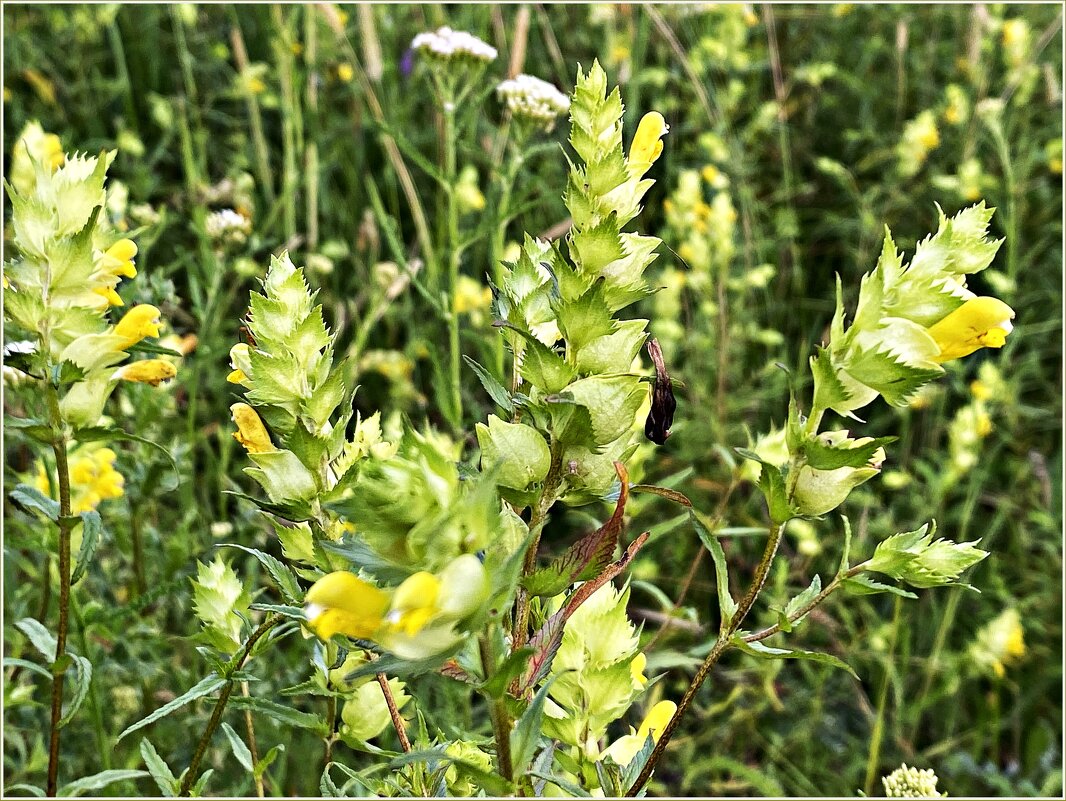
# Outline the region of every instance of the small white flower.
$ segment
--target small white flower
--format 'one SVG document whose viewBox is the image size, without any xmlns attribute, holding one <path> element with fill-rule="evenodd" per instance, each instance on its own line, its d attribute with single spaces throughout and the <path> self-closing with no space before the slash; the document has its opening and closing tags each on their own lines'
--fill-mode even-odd
<svg viewBox="0 0 1066 801">
<path fill-rule="evenodd" d="M 414 37 L 411 43 L 411 49 L 430 57 L 446 61 L 465 58 L 486 64 L 495 60 L 498 54 L 497 50 L 474 35 L 467 32 L 454 30 L 444 25 L 435 31 L 423 32 Z"/>
<path fill-rule="evenodd" d="M 569 110 L 570 103 L 569 98 L 550 83 L 530 75 L 520 74 L 514 78 L 501 82 L 496 89 L 497 95 L 514 116 L 525 118 L 537 123 L 550 130 L 557 118 Z"/>
<path fill-rule="evenodd" d="M 211 213 L 205 220 L 205 229 L 209 238 L 223 244 L 243 244 L 251 232 L 251 221 L 247 218 L 232 209 L 225 209 Z"/>
</svg>

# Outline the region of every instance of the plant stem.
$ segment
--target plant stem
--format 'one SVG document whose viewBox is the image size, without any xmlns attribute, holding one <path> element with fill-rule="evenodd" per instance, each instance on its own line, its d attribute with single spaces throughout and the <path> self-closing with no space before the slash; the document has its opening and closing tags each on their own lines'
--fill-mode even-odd
<svg viewBox="0 0 1066 801">
<path fill-rule="evenodd" d="M 59 489 L 59 562 L 58 566 L 60 583 L 59 604 L 59 617 L 56 642 L 56 662 L 52 665 L 53 680 L 52 685 L 48 768 L 47 773 L 47 794 L 54 797 L 57 793 L 60 737 L 59 722 L 62 716 L 63 689 L 64 685 L 66 644 L 68 632 L 71 571 L 70 556 L 71 530 L 74 522 L 71 516 L 70 483 L 66 433 L 57 433 L 52 445 L 56 460 Z"/>
<path fill-rule="evenodd" d="M 254 769 L 258 765 L 259 757 L 252 713 L 250 708 L 245 708 L 244 715 L 248 741 L 248 746 L 251 757 L 251 761 Z M 265 789 L 261 773 L 254 773 L 253 777 L 256 789 L 257 796 L 261 798 L 265 797 Z M 250 698 L 250 691 L 247 681 L 241 681 L 240 685 L 241 687 L 242 696 L 246 698 Z"/>
<path fill-rule="evenodd" d="M 510 746 L 510 734 L 511 726 L 510 717 L 505 703 L 502 697 L 498 699 L 490 699 L 490 705 L 489 709 L 494 738 L 496 743 L 497 759 L 501 775 L 508 781 L 513 781 L 513 764 Z M 485 681 L 489 680 L 494 672 L 495 664 L 492 645 L 487 636 L 483 634 L 479 638 L 479 649 Z"/>
<path fill-rule="evenodd" d="M 244 91 L 256 161 L 256 169 L 261 190 L 270 206 L 274 203 L 275 195 L 269 150 L 264 131 L 261 111 L 255 94 L 248 90 Z M 238 71 L 243 72 L 249 68 L 249 59 L 235 10 L 233 16 L 233 26 L 230 32 L 230 38 L 235 61 Z"/>
<path fill-rule="evenodd" d="M 786 523 L 779 523 L 771 530 L 769 538 L 748 590 L 738 606 L 736 612 L 720 634 L 711 650 L 689 685 L 673 716 L 665 728 L 653 751 L 638 777 L 625 794 L 632 798 L 645 786 L 667 746 L 682 717 L 694 699 L 710 671 L 729 647 L 733 636 L 740 627 L 764 586 L 783 534 Z"/>
<path fill-rule="evenodd" d="M 449 348 L 449 387 L 453 426 L 457 431 L 462 427 L 461 364 L 459 317 L 456 307 L 456 295 L 459 279 L 461 255 L 459 245 L 459 209 L 456 188 L 457 177 L 455 120 L 456 104 L 452 98 L 446 97 L 443 103 L 444 141 L 443 154 L 445 179 L 448 185 L 446 201 L 447 205 L 447 260 L 448 266 L 446 296 Z"/>
<path fill-rule="evenodd" d="M 409 753 L 412 749 L 411 744 L 407 735 L 405 722 L 400 714 L 393 695 L 389 686 L 388 679 L 385 673 L 377 673 L 376 678 L 385 699 L 393 726 L 397 734 L 402 749 L 405 753 Z"/>
<path fill-rule="evenodd" d="M 99 755 L 101 769 L 106 770 L 111 768 L 111 750 L 105 730 L 103 718 L 98 697 L 97 688 L 94 677 L 90 684 L 88 701 L 92 717 Z M 71 598 L 71 610 L 77 625 L 78 643 L 83 656 L 89 658 L 89 648 L 86 633 L 86 626 L 76 599 Z"/>
<path fill-rule="evenodd" d="M 230 661 L 225 669 L 227 681 L 220 694 L 208 723 L 198 742 L 188 769 L 185 773 L 178 793 L 179 797 L 188 796 L 193 785 L 201 762 L 212 737 L 220 722 L 233 689 L 234 683 L 231 678 L 234 673 L 242 668 L 256 642 L 283 619 L 276 615 L 268 618 L 251 634 L 241 649 Z"/>
<path fill-rule="evenodd" d="M 891 659 L 894 653 L 898 635 L 902 606 L 902 599 L 899 595 L 894 598 L 894 608 L 890 640 L 886 658 L 886 670 L 878 701 L 877 712 L 871 736 L 864 785 L 864 794 L 870 797 L 873 793 L 884 733 L 884 723 L 891 680 Z"/>
</svg>

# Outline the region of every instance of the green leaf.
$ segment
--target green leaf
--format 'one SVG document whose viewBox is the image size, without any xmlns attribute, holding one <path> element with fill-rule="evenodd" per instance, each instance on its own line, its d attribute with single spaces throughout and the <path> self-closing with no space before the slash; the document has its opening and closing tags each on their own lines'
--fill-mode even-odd
<svg viewBox="0 0 1066 801">
<path fill-rule="evenodd" d="M 522 378 L 545 393 L 556 393 L 567 387 L 576 376 L 576 372 L 560 355 L 522 328 L 509 324 L 505 324 L 508 329 L 514 331 L 526 341 L 522 354 L 520 372 Z"/>
<path fill-rule="evenodd" d="M 278 586 L 284 598 L 289 604 L 298 606 L 303 604 L 304 593 L 295 574 L 285 565 L 276 558 L 257 549 L 247 547 L 232 543 L 228 543 L 220 547 L 234 547 L 253 555 L 265 568 Z"/>
<path fill-rule="evenodd" d="M 101 519 L 99 513 L 94 510 L 81 512 L 80 516 L 83 523 L 82 540 L 75 566 L 70 579 L 72 585 L 77 583 L 86 571 L 95 554 L 103 531 Z"/>
<path fill-rule="evenodd" d="M 40 665 L 21 658 L 9 657 L 4 657 L 2 661 L 3 667 L 16 667 L 31 671 L 51 681 L 53 677 L 49 671 Z"/>
<path fill-rule="evenodd" d="M 228 723 L 222 722 L 221 727 L 227 739 L 235 757 L 242 767 L 250 772 L 254 772 L 254 767 L 251 753 L 248 747 L 232 727 Z"/>
<path fill-rule="evenodd" d="M 850 522 L 846 516 L 842 515 L 841 518 L 843 522 L 844 532 L 844 540 L 840 563 L 838 568 L 837 575 L 841 576 L 847 572 L 850 568 L 850 553 L 852 538 L 852 532 Z"/>
<path fill-rule="evenodd" d="M 508 392 L 488 371 L 477 362 L 464 354 L 463 358 L 474 371 L 482 385 L 493 401 L 509 414 L 513 414 L 515 407 Z"/>
<path fill-rule="evenodd" d="M 823 347 L 818 347 L 815 355 L 810 358 L 810 367 L 814 381 L 813 405 L 815 410 L 823 410 L 835 408 L 848 402 L 853 397 L 840 380 L 828 349 Z"/>
<path fill-rule="evenodd" d="M 96 774 L 76 780 L 59 788 L 57 795 L 65 797 L 70 796 L 77 796 L 82 793 L 100 790 L 112 784 L 123 781 L 129 781 L 149 776 L 148 772 L 141 770 L 128 770 L 115 769 L 106 770 Z"/>
<path fill-rule="evenodd" d="M 491 679 L 485 682 L 480 689 L 494 699 L 502 698 L 513 680 L 522 674 L 526 667 L 530 658 L 533 654 L 533 649 L 529 647 L 523 647 L 509 654 L 502 664 L 498 666 Z"/>
<path fill-rule="evenodd" d="M 692 510 L 690 518 L 698 536 L 711 555 L 715 570 L 717 594 L 721 618 L 720 628 L 723 632 L 731 621 L 737 610 L 737 605 L 730 594 L 729 587 L 728 568 L 724 552 L 718 539 L 703 523 L 696 512 Z"/>
<path fill-rule="evenodd" d="M 552 457 L 548 446 L 540 432 L 530 426 L 519 423 L 508 423 L 491 414 L 488 419 L 488 425 L 478 423 L 476 427 L 477 438 L 481 451 L 482 469 L 492 471 L 496 482 L 501 486 L 522 490 L 545 479 L 550 467 Z"/>
<path fill-rule="evenodd" d="M 48 497 L 36 488 L 27 484 L 19 484 L 9 494 L 9 498 L 20 508 L 27 512 L 34 511 L 39 512 L 54 522 L 58 522 L 60 511 L 60 506 L 58 502 Z"/>
<path fill-rule="evenodd" d="M 169 463 L 174 477 L 172 483 L 161 485 L 157 489 L 164 492 L 170 491 L 178 487 L 179 473 L 176 461 L 169 451 L 161 445 L 150 440 L 127 432 L 119 428 L 111 427 L 96 426 L 87 428 L 78 429 L 73 432 L 74 439 L 80 442 L 109 441 L 117 440 L 135 442 L 145 445 L 155 450 L 163 455 Z"/>
<path fill-rule="evenodd" d="M 611 334 L 615 331 L 616 325 L 604 296 L 604 281 L 601 277 L 594 285 L 575 300 L 569 301 L 557 298 L 552 305 L 556 315 L 560 331 L 571 348 L 578 351 L 594 339 Z M 622 370 L 629 369 L 628 364 Z"/>
<path fill-rule="evenodd" d="M 510 742 L 514 776 L 522 776 L 530 764 L 540 740 L 543 727 L 544 708 L 548 692 L 554 681 L 554 677 L 546 682 L 537 693 L 510 733 Z"/>
<path fill-rule="evenodd" d="M 783 611 L 784 616 L 789 625 L 789 630 L 794 626 L 800 623 L 806 616 L 806 614 L 793 620 L 790 618 L 801 610 L 815 598 L 822 590 L 822 583 L 819 575 L 816 574 L 807 588 L 790 600 Z"/>
<path fill-rule="evenodd" d="M 86 657 L 75 654 L 70 654 L 76 669 L 73 696 L 56 727 L 61 728 L 65 727 L 73 718 L 89 693 L 92 679 L 92 664 Z"/>
<path fill-rule="evenodd" d="M 810 467 L 819 470 L 832 470 L 844 467 L 860 468 L 865 467 L 878 449 L 897 440 L 895 436 L 872 438 L 870 442 L 854 445 L 855 440 L 845 439 L 843 444 L 837 445 L 828 444 L 822 437 L 809 437 L 802 442 L 801 447 Z"/>
<path fill-rule="evenodd" d="M 398 584 L 415 572 L 411 566 L 398 564 L 383 557 L 367 544 L 363 538 L 356 534 L 347 534 L 338 542 L 323 540 L 320 544 L 323 549 L 346 559 L 352 566 L 363 570 L 383 582 L 390 584 Z"/>
<path fill-rule="evenodd" d="M 886 592 L 910 599 L 916 599 L 918 595 L 899 587 L 882 583 L 862 574 L 843 580 L 841 587 L 853 595 L 868 595 Z"/>
<path fill-rule="evenodd" d="M 281 754 L 285 752 L 286 748 L 284 743 L 279 743 L 271 748 L 254 766 L 253 775 L 256 778 L 261 778 L 268 768 L 277 758 Z"/>
<path fill-rule="evenodd" d="M 50 446 L 55 438 L 52 428 L 43 421 L 30 418 L 21 418 L 4 415 L 4 430 L 17 430 L 37 441 Z M 5 361 L 10 365 L 10 358 L 5 357 Z"/>
<path fill-rule="evenodd" d="M 157 785 L 164 797 L 177 797 L 180 786 L 179 782 L 166 762 L 147 738 L 142 738 L 140 746 L 140 752 L 149 773 Z"/>
<path fill-rule="evenodd" d="M 38 620 L 31 618 L 23 618 L 15 623 L 15 627 L 25 634 L 32 644 L 45 658 L 50 665 L 56 661 L 57 655 L 57 640 Z"/>
<path fill-rule="evenodd" d="M 319 715 L 299 711 L 287 706 L 257 697 L 234 696 L 230 698 L 229 705 L 238 709 L 249 709 L 256 713 L 264 715 L 286 726 L 305 729 L 324 736 L 328 732 L 324 719 Z"/>
<path fill-rule="evenodd" d="M 845 670 L 858 680 L 857 674 L 849 665 L 840 659 L 829 654 L 808 651 L 783 649 L 770 647 L 758 642 L 746 643 L 741 636 L 737 635 L 731 640 L 731 644 L 747 654 L 766 659 L 798 659 L 816 662 Z"/>
<path fill-rule="evenodd" d="M 120 733 L 116 741 L 120 741 L 130 734 L 150 724 L 167 716 L 178 709 L 195 700 L 212 694 L 226 684 L 226 680 L 213 673 L 204 678 L 182 695 L 170 701 L 144 718 L 133 724 Z"/>
</svg>

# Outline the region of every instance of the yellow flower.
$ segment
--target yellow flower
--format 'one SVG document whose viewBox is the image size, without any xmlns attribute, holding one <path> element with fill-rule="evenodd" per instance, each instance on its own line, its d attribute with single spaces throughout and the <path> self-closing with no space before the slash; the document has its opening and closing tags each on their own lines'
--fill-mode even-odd
<svg viewBox="0 0 1066 801">
<path fill-rule="evenodd" d="M 1025 656 L 1027 650 L 1024 640 L 1024 631 L 1019 612 L 1013 608 L 1008 608 L 979 630 L 976 638 L 970 647 L 970 656 L 976 664 L 992 671 L 999 679 L 1005 675 L 1007 667 L 1015 663 Z"/>
<path fill-rule="evenodd" d="M 250 453 L 262 453 L 271 452 L 276 450 L 261 419 L 254 409 L 248 404 L 238 402 L 230 406 L 232 418 L 238 429 L 232 436 Z"/>
<path fill-rule="evenodd" d="M 113 375 L 115 379 L 149 384 L 156 387 L 163 381 L 173 378 L 176 374 L 176 368 L 172 362 L 161 359 L 147 359 L 129 363 L 119 368 Z"/>
<path fill-rule="evenodd" d="M 623 736 L 609 746 L 601 756 L 610 756 L 617 765 L 624 766 L 628 765 L 643 747 L 649 735 L 654 742 L 658 742 L 665 728 L 676 711 L 676 704 L 671 701 L 662 701 L 652 707 L 636 732 Z"/>
<path fill-rule="evenodd" d="M 346 83 L 352 81 L 354 77 L 354 70 L 351 64 L 345 62 L 337 65 L 337 75 L 340 80 Z"/>
<path fill-rule="evenodd" d="M 1015 18 L 1004 22 L 1002 30 L 1002 39 L 1004 46 L 1009 48 L 1021 43 L 1028 37 L 1028 25 L 1024 20 Z"/>
<path fill-rule="evenodd" d="M 635 685 L 642 687 L 646 686 L 648 680 L 644 673 L 647 662 L 647 656 L 643 653 L 638 653 L 630 663 L 630 673 Z"/>
<path fill-rule="evenodd" d="M 137 275 L 133 260 L 138 251 L 137 245 L 132 240 L 123 238 L 117 241 L 105 251 L 98 267 L 110 276 L 121 276 L 132 278 Z"/>
<path fill-rule="evenodd" d="M 104 500 L 122 497 L 124 490 L 124 478 L 113 466 L 117 456 L 113 450 L 105 447 L 85 453 L 75 454 L 70 463 L 71 495 L 71 510 L 74 515 L 95 509 Z M 42 465 L 39 470 L 38 483 L 39 487 L 48 480 Z"/>
<path fill-rule="evenodd" d="M 644 115 L 639 124 L 630 148 L 628 164 L 631 175 L 638 178 L 644 175 L 661 154 L 663 149 L 662 137 L 669 133 L 669 127 L 660 113 L 652 111 Z"/>
<path fill-rule="evenodd" d="M 231 348 L 230 353 L 230 363 L 232 370 L 227 376 L 227 382 L 235 384 L 241 384 L 248 381 L 248 370 L 250 370 L 249 347 L 246 343 L 238 343 Z"/>
<path fill-rule="evenodd" d="M 407 578 L 396 590 L 387 619 L 390 626 L 409 636 L 413 636 L 423 629 L 426 625 L 438 612 L 438 600 L 440 595 L 441 581 L 431 573 L 420 571 Z"/>
<path fill-rule="evenodd" d="M 353 638 L 366 639 L 372 638 L 382 624 L 385 612 L 389 605 L 389 595 L 346 570 L 328 574 L 317 581 L 307 592 L 305 612 L 310 627 L 319 638 L 326 640 L 339 633 Z"/>
<path fill-rule="evenodd" d="M 94 288 L 92 291 L 105 299 L 110 306 L 123 306 L 124 302 L 115 290 L 115 286 L 109 285 Z"/>
<path fill-rule="evenodd" d="M 475 279 L 461 274 L 456 287 L 453 302 L 453 309 L 458 315 L 488 308 L 492 300 L 492 294 L 491 289 Z"/>
<path fill-rule="evenodd" d="M 147 337 L 158 337 L 160 333 L 160 310 L 154 306 L 147 304 L 140 304 L 130 309 L 115 326 L 113 333 L 125 339 L 121 349 L 125 350 Z"/>
<path fill-rule="evenodd" d="M 981 438 L 987 437 L 993 431 L 993 425 L 990 417 L 986 411 L 982 409 L 977 411 L 975 418 L 975 428 L 977 436 Z"/>
<path fill-rule="evenodd" d="M 1010 321 L 1016 315 L 1008 305 L 994 297 L 973 297 L 927 330 L 941 350 L 935 361 L 942 363 L 966 356 L 983 347 L 1000 348 L 1005 344 L 1006 338 L 1013 328 Z"/>
<path fill-rule="evenodd" d="M 982 401 L 987 400 L 991 397 L 992 393 L 991 389 L 987 383 L 979 379 L 973 381 L 970 385 L 970 389 L 973 396 L 976 400 Z"/>
</svg>

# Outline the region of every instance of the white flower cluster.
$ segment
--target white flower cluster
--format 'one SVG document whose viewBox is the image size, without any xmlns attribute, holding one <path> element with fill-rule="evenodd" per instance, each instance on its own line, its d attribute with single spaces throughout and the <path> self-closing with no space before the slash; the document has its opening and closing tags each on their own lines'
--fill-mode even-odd
<svg viewBox="0 0 1066 801">
<path fill-rule="evenodd" d="M 211 213 L 205 220 L 205 229 L 209 238 L 221 244 L 243 244 L 251 232 L 251 220 L 230 208 Z"/>
<path fill-rule="evenodd" d="M 472 34 L 462 31 L 456 31 L 444 25 L 435 31 L 419 33 L 411 42 L 411 49 L 428 56 L 446 61 L 465 58 L 486 64 L 495 60 L 498 54 L 496 49 Z"/>
<path fill-rule="evenodd" d="M 889 798 L 937 798 L 946 797 L 946 793 L 942 794 L 937 791 L 938 778 L 932 769 L 923 770 L 908 766 L 904 763 L 901 767 L 882 779 L 885 791 L 885 796 Z"/>
<path fill-rule="evenodd" d="M 546 129 L 550 130 L 558 117 L 569 111 L 570 99 L 550 83 L 530 75 L 520 74 L 514 78 L 501 82 L 496 89 L 497 95 L 514 116 L 527 119 L 540 124 Z"/>
</svg>

